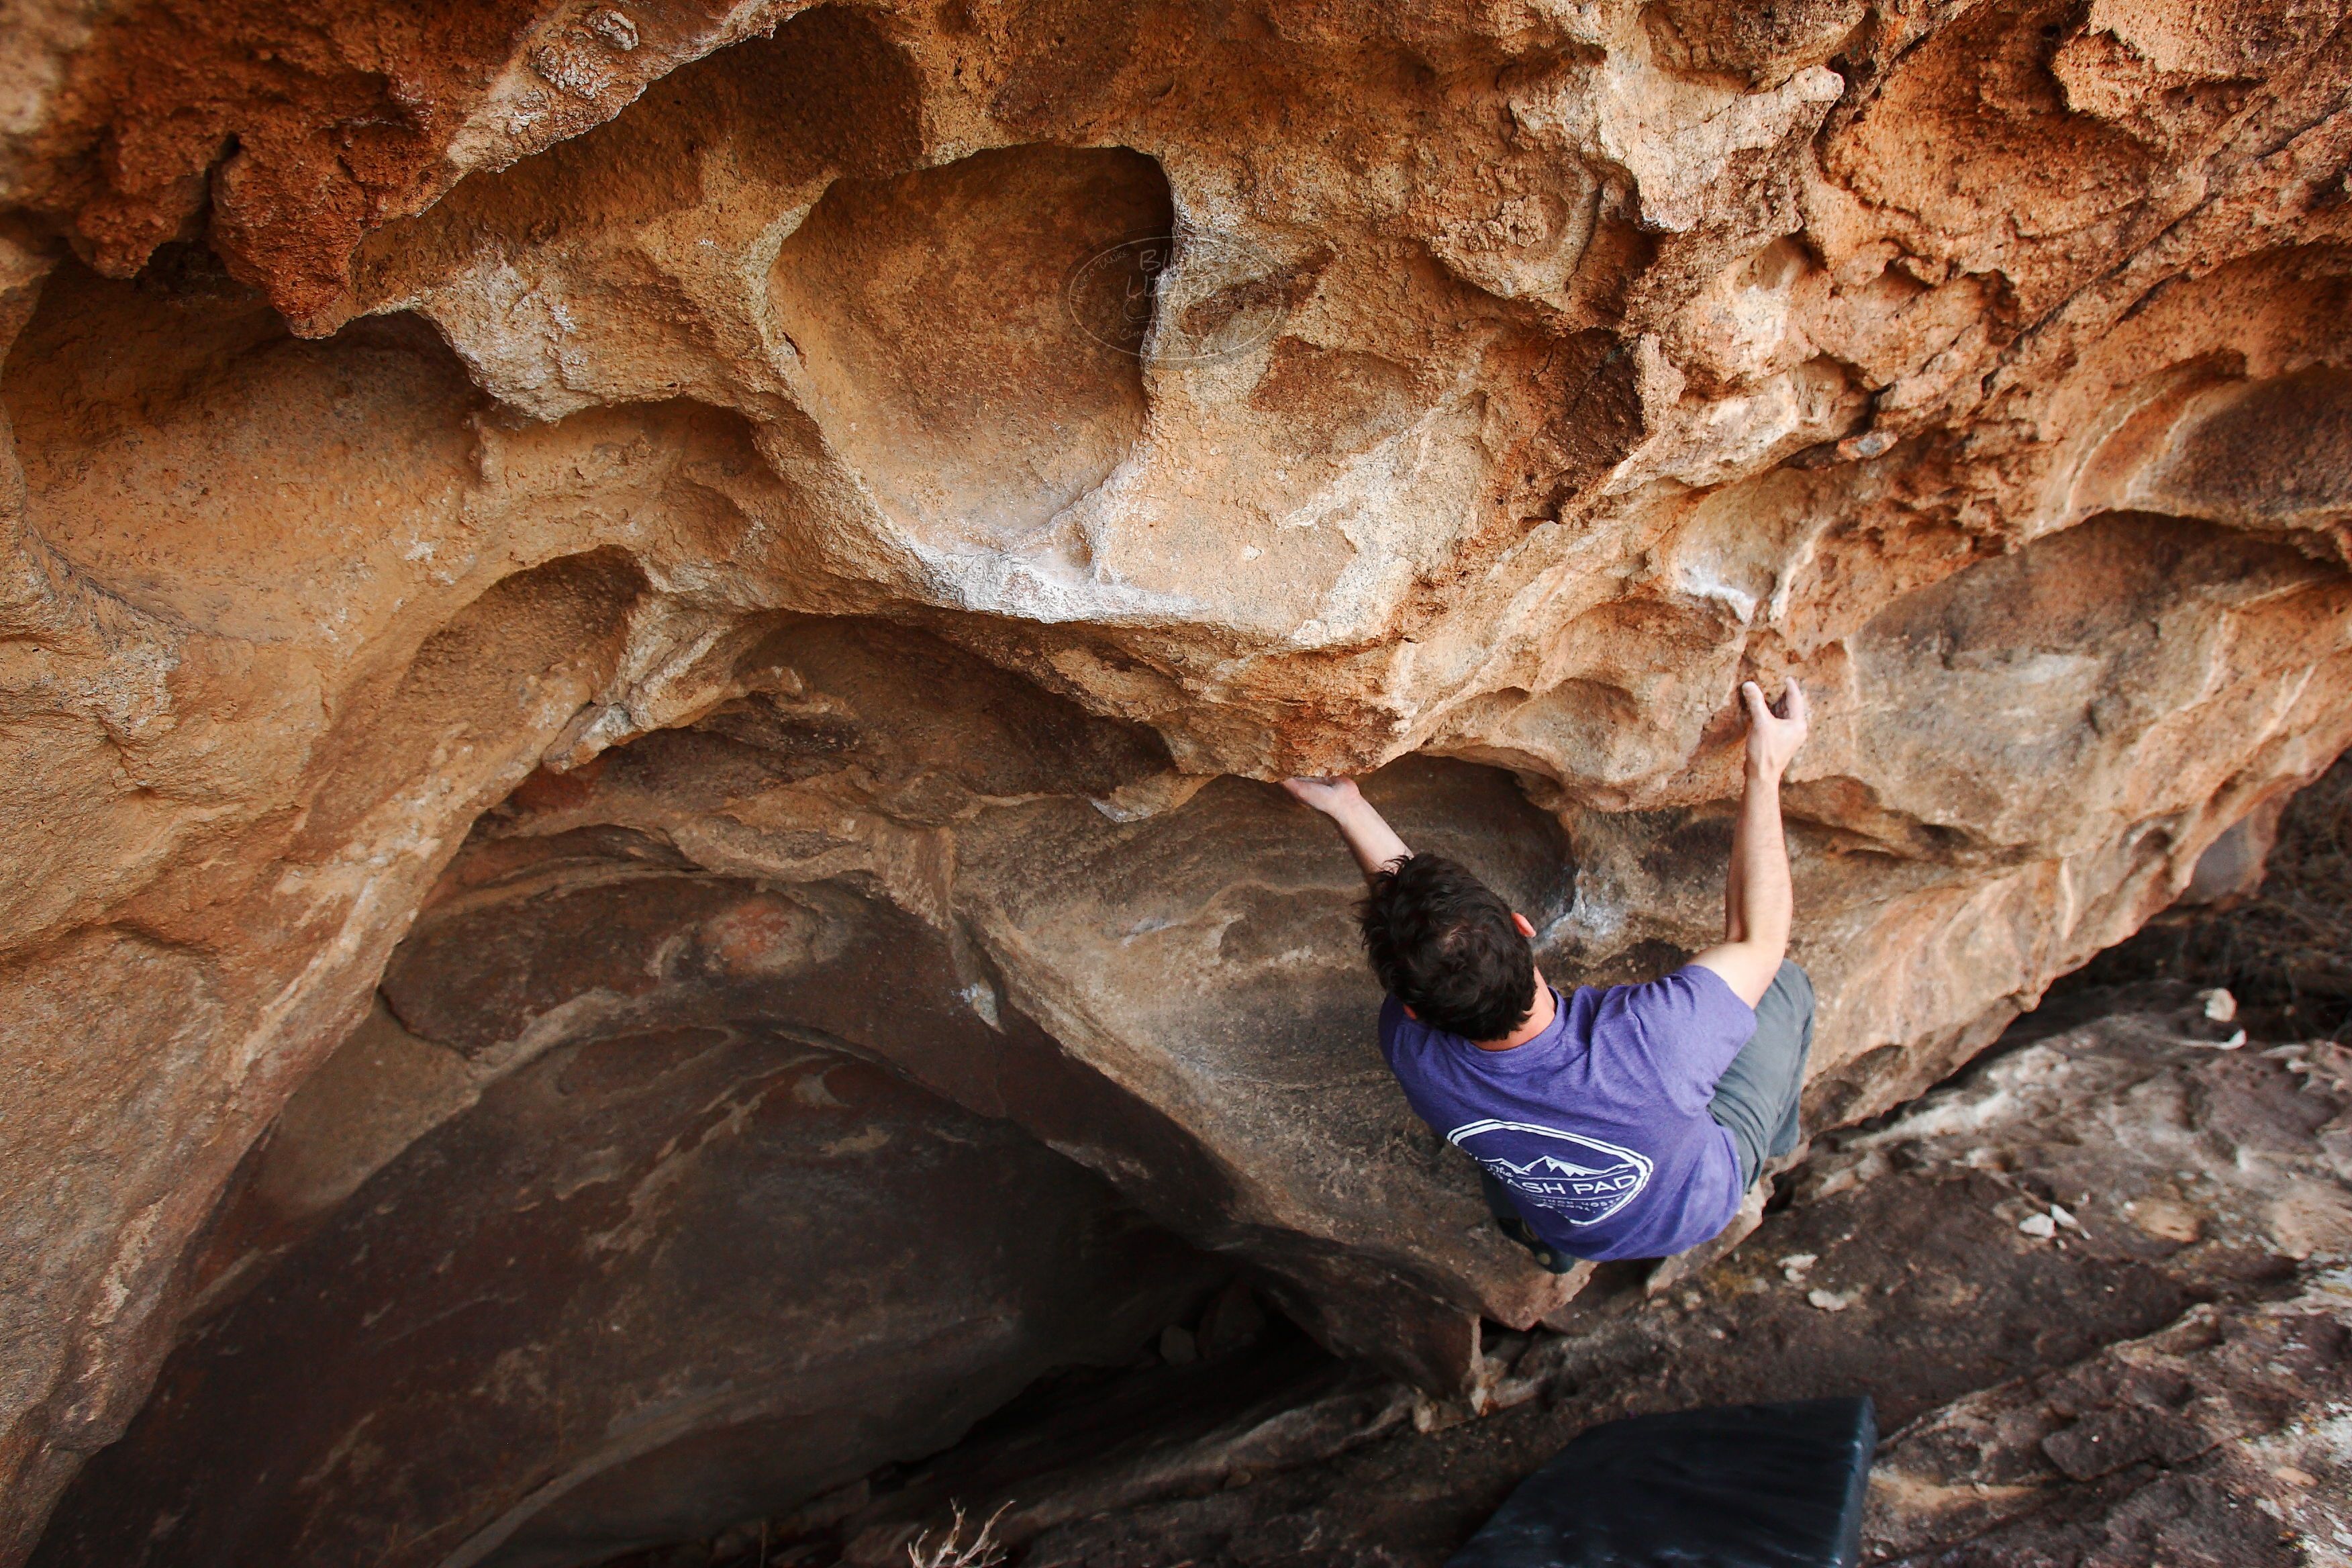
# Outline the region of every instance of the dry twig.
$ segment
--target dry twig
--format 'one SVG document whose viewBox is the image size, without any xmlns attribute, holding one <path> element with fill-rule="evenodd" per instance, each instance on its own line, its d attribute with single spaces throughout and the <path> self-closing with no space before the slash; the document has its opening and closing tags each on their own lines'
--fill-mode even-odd
<svg viewBox="0 0 2352 1568">
<path fill-rule="evenodd" d="M 1008 1500 L 982 1522 L 968 1543 L 962 1540 L 967 1522 L 966 1511 L 961 1504 L 953 1505 L 952 1521 L 943 1537 L 934 1543 L 929 1530 L 923 1532 L 906 1547 L 912 1568 L 995 1568 L 1005 1561 L 1006 1550 L 993 1536 L 994 1526 L 1012 1505 Z"/>
</svg>

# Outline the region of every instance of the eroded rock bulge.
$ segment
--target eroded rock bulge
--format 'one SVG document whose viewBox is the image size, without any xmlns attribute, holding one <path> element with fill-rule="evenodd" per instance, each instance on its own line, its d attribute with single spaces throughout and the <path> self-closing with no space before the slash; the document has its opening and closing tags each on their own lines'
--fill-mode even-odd
<svg viewBox="0 0 2352 1568">
<path fill-rule="evenodd" d="M 1161 1321 L 1217 1283 L 1213 1263 L 1119 1206 L 1106 1184 L 1001 1121 L 963 1112 L 835 1049 L 815 1032 L 688 1025 L 567 1041 L 486 1087 L 374 1174 L 247 1294 L 206 1321 L 172 1362 L 134 1433 L 86 1470 L 36 1561 L 578 1563 L 849 1481 L 884 1461 L 940 1448 L 1049 1367 L 1130 1359 Z M 718 887 L 701 910 L 719 963 L 765 927 L 823 917 Z M 262 1164 L 248 1211 L 299 1226 L 290 1198 L 319 1195 L 278 1169 L 336 1156 L 296 1131 Z M 841 991 L 846 977 L 817 963 L 801 983 Z M 637 909 L 667 902 L 659 886 L 637 889 Z"/>
<path fill-rule="evenodd" d="M 863 901 L 971 994 L 890 1062 L 942 1104 L 1024 1127 L 1185 1237 L 1247 1262 L 1327 1341 L 1442 1385 L 1469 1376 L 1477 1321 L 1536 1322 L 1558 1295 L 1477 1226 L 1475 1194 L 1407 1121 L 1367 1051 L 1337 850 L 1245 776 L 1402 762 L 1383 784 L 1421 837 L 1475 857 L 1539 916 L 1561 973 L 1631 974 L 1706 939 L 1734 772 L 1727 693 L 1741 674 L 1808 679 L 1822 720 L 1792 786 L 1806 961 L 1821 986 L 1816 1112 L 1853 1118 L 1916 1091 L 2187 884 L 2204 851 L 2352 739 L 2352 579 L 2346 574 L 2352 35 L 2326 5 L 2042 5 L 1328 8 L 534 6 L 364 20 L 320 5 L 34 10 L 7 66 L 22 90 L 5 133 L 7 418 L 0 962 L 8 1054 L 0 1446 L 15 1555 L 79 1459 L 125 1429 L 205 1279 L 192 1245 L 261 1131 L 435 939 L 417 911 L 511 842 L 602 834 L 591 857 Z M 614 975 L 532 991 L 556 930 L 529 923 L 506 973 L 515 1000 L 484 1071 L 527 1072 Z M 682 981 L 655 964 L 634 1031 L 684 1026 Z M 379 1142 L 439 1137 L 415 1106 Z M 1032 1076 L 983 1093 L 997 1057 Z"/>
</svg>

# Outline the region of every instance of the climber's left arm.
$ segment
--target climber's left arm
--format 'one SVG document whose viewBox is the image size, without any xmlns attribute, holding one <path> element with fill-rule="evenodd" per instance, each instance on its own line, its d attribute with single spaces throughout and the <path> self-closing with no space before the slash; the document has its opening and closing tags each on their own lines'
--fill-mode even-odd
<svg viewBox="0 0 2352 1568">
<path fill-rule="evenodd" d="M 1699 952 L 1691 963 L 1716 973 L 1752 1008 L 1771 984 L 1786 954 L 1793 914 L 1793 895 L 1780 812 L 1780 787 L 1783 773 L 1808 733 L 1808 704 L 1800 684 L 1790 679 L 1777 708 L 1767 704 L 1756 682 L 1745 682 L 1740 692 L 1748 715 L 1742 799 L 1727 882 L 1725 942 Z"/>
<path fill-rule="evenodd" d="M 1364 797 L 1352 778 L 1293 778 L 1284 781 L 1283 788 L 1294 797 L 1333 820 L 1368 880 L 1411 857 L 1412 852 Z"/>
</svg>

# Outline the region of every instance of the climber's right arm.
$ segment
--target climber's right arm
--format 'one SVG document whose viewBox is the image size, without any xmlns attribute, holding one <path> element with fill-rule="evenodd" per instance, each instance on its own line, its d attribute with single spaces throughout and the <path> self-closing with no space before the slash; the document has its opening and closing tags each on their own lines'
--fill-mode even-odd
<svg viewBox="0 0 2352 1568">
<path fill-rule="evenodd" d="M 1297 799 L 1332 819 L 1368 879 L 1412 855 L 1410 849 L 1362 795 L 1352 778 L 1293 778 L 1284 781 L 1283 788 Z"/>
<path fill-rule="evenodd" d="M 1786 954 L 1793 915 L 1793 896 L 1780 807 L 1780 787 L 1785 769 L 1808 733 L 1808 705 L 1801 686 L 1790 679 L 1777 710 L 1766 703 L 1759 687 L 1750 680 L 1740 690 L 1748 716 L 1742 802 L 1736 826 L 1727 887 L 1725 942 L 1698 953 L 1691 963 L 1717 973 L 1752 1008 L 1771 984 Z"/>
</svg>

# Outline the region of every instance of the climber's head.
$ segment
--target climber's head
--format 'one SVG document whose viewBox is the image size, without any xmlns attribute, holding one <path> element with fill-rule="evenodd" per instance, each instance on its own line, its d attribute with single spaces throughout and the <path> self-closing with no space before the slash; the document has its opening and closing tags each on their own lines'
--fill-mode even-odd
<svg viewBox="0 0 2352 1568">
<path fill-rule="evenodd" d="M 1362 935 L 1372 967 L 1382 984 L 1421 1021 L 1474 1041 L 1500 1040 L 1526 1020 L 1534 1004 L 1537 978 L 1528 923 L 1463 865 L 1440 856 L 1421 853 L 1395 863 L 1374 878 L 1360 914 Z"/>
</svg>

